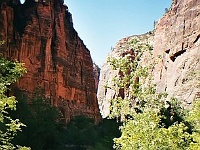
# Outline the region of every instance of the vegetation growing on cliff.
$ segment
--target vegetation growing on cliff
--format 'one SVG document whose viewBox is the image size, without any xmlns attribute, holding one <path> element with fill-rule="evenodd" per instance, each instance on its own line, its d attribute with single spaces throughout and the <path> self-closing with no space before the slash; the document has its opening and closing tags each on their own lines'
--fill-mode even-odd
<svg viewBox="0 0 200 150">
<path fill-rule="evenodd" d="M 13 138 L 14 138 L 24 125 L 18 118 L 15 119 L 11 118 L 9 111 L 15 111 L 16 109 L 16 105 L 17 101 L 14 96 L 8 96 L 6 92 L 10 90 L 9 87 L 10 87 L 12 83 L 16 82 L 26 71 L 26 70 L 23 65 L 23 64 L 17 62 L 13 62 L 3 59 L 5 58 L 0 58 L 0 150 L 5 150 L 24 149 L 24 150 L 29 148 L 14 145 L 11 142 Z M 0 43 L 1 44 L 3 44 L 3 42 Z"/>
<path fill-rule="evenodd" d="M 167 150 L 173 150 L 199 149 L 199 132 L 200 134 L 199 125 L 199 110 L 200 108 L 198 100 L 193 110 L 189 113 L 182 108 L 176 99 L 167 100 L 167 93 L 156 93 L 155 87 L 152 81 L 151 71 L 154 66 L 147 62 L 146 65 L 142 64 L 140 60 L 144 57 L 143 53 L 151 53 L 151 46 L 140 41 L 134 40 L 130 43 L 134 53 L 131 55 L 126 55 L 125 57 L 117 59 L 115 58 L 109 58 L 108 62 L 112 65 L 114 70 L 119 70 L 119 75 L 114 78 L 112 85 L 105 86 L 114 90 L 115 92 L 115 97 L 111 101 L 110 114 L 110 118 L 116 118 L 124 124 L 119 128 L 122 134 L 120 138 L 114 138 L 114 149 L 130 150 L 137 149 L 147 150 L 151 149 L 158 150 L 162 149 Z"/>
</svg>

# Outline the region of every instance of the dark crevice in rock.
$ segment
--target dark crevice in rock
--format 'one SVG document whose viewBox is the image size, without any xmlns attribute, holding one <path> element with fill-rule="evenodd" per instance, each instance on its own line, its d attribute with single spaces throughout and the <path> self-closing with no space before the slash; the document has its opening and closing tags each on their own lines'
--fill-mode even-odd
<svg viewBox="0 0 200 150">
<path fill-rule="evenodd" d="M 175 82 L 174 86 L 177 86 L 178 84 L 179 78 L 181 77 L 178 77 Z"/>
<path fill-rule="evenodd" d="M 184 22 L 183 31 L 183 36 L 184 36 L 186 31 L 184 30 L 186 30 L 185 23 L 186 25 L 185 21 L 186 22 L 184 18 Z"/>
<path fill-rule="evenodd" d="M 199 34 L 193 43 L 196 43 L 200 38 L 200 34 Z"/>
<path fill-rule="evenodd" d="M 161 69 L 160 74 L 160 79 L 162 79 L 162 75 L 163 69 Z"/>
<path fill-rule="evenodd" d="M 41 37 L 41 44 L 40 55 L 40 59 L 42 63 L 41 64 L 41 71 L 44 72 L 45 70 L 45 66 L 48 65 L 44 63 L 46 63 L 45 61 L 46 55 L 46 50 L 45 52 L 46 48 L 47 39 L 45 37 Z"/>
<path fill-rule="evenodd" d="M 13 21 L 14 31 L 19 33 L 20 36 L 22 36 L 25 30 L 26 24 L 27 26 L 26 20 L 27 22 L 27 18 L 25 18 L 24 14 L 25 14 L 23 6 L 15 6 L 14 9 L 14 15 L 15 13 L 14 18 L 14 23 Z"/>
<path fill-rule="evenodd" d="M 56 27 L 56 23 L 55 18 L 53 18 L 52 33 L 51 48 L 52 59 L 53 71 L 56 72 L 57 71 L 56 68 L 57 60 L 57 56 L 56 43 L 55 44 L 56 38 L 56 29 L 55 31 Z"/>
<path fill-rule="evenodd" d="M 83 64 L 80 60 L 80 66 L 81 70 L 80 68 L 81 73 L 80 71 L 81 75 L 81 84 L 83 84 L 83 75 L 84 77 L 83 72 Z"/>
<path fill-rule="evenodd" d="M 186 50 L 183 50 L 179 51 L 173 55 L 169 57 L 171 58 L 170 59 L 174 62 L 176 59 L 178 57 L 184 53 L 186 52 Z"/>
<path fill-rule="evenodd" d="M 104 93 L 106 96 L 107 92 L 107 88 L 105 88 L 105 91 Z"/>
<path fill-rule="evenodd" d="M 170 50 L 171 49 L 169 49 L 165 51 L 168 55 L 170 51 Z"/>
</svg>

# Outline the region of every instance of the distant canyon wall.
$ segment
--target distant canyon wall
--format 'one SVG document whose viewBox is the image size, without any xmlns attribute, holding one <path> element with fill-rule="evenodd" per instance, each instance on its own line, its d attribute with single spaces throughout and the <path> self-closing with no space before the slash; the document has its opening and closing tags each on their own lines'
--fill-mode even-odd
<svg viewBox="0 0 200 150">
<path fill-rule="evenodd" d="M 58 107 L 63 114 L 65 120 L 67 121 L 72 117 L 78 115 L 85 115 L 96 119 L 100 119 L 99 110 L 96 95 L 95 81 L 93 71 L 93 63 L 89 51 L 84 44 L 73 27 L 72 17 L 68 10 L 67 6 L 63 5 L 63 0 L 26 0 L 24 4 L 20 4 L 20 0 L 0 0 L 0 40 L 4 40 L 5 44 L 0 49 L 0 53 L 5 57 L 12 60 L 17 60 L 24 63 L 28 72 L 24 76 L 16 85 L 15 88 L 29 95 L 31 95 L 37 87 L 43 88 L 45 92 L 45 96 L 51 100 L 52 104 Z"/>
<path fill-rule="evenodd" d="M 153 46 L 153 56 L 156 60 L 156 64 L 153 73 L 156 85 L 156 90 L 159 92 L 168 92 L 168 98 L 173 97 L 178 98 L 185 107 L 189 107 L 194 99 L 200 96 L 200 30 L 200 0 L 173 0 L 172 6 L 169 10 L 157 23 L 155 27 L 154 33 L 149 33 L 142 35 L 136 36 L 132 36 L 124 38 L 117 43 L 115 48 L 110 53 L 108 57 L 123 57 L 131 48 L 129 44 L 128 44 L 131 39 L 135 38 L 141 41 L 146 42 Z M 119 74 L 119 72 L 112 70 L 111 66 L 105 61 L 101 69 L 100 79 L 99 83 L 98 94 L 98 101 L 101 113 L 103 117 L 107 117 L 109 114 L 110 101 L 113 97 L 115 93 L 113 90 L 105 88 L 105 85 L 111 83 L 113 77 Z"/>
</svg>

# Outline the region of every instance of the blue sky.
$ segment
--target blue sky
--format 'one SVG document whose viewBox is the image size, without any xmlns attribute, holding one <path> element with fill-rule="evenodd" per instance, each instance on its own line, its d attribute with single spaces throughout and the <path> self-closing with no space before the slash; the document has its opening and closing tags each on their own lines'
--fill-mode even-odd
<svg viewBox="0 0 200 150">
<path fill-rule="evenodd" d="M 80 37 L 84 42 L 84 43 L 90 51 L 92 57 L 94 62 L 100 66 L 102 65 L 111 49 L 111 47 L 114 47 L 118 40 L 128 36 L 142 34 L 152 30 L 153 28 L 153 24 L 154 20 L 157 20 L 163 16 L 165 12 L 165 8 L 169 8 L 171 6 L 172 0 L 64 0 L 65 4 L 69 7 L 69 11 L 73 14 L 72 15 L 74 26 Z M 21 0 L 22 2 L 25 0 Z"/>
<path fill-rule="evenodd" d="M 90 51 L 94 62 L 101 66 L 105 60 L 107 55 L 110 51 L 112 46 L 113 48 L 118 40 L 128 36 L 142 34 L 152 30 L 153 28 L 153 24 L 154 20 L 157 20 L 163 16 L 165 12 L 165 8 L 169 8 L 171 6 L 172 0 L 65 0 L 65 4 L 69 7 L 69 11 L 73 14 L 72 15 L 74 26 L 79 35 L 84 42 L 87 47 Z"/>
</svg>

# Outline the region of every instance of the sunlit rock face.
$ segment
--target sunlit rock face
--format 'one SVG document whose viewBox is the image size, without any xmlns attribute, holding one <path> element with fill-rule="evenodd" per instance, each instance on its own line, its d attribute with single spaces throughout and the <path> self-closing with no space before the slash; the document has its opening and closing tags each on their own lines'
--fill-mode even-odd
<svg viewBox="0 0 200 150">
<path fill-rule="evenodd" d="M 200 83 L 199 85 L 200 77 L 200 0 L 174 0 L 169 12 L 164 15 L 158 22 L 156 26 L 154 40 L 154 55 L 162 58 L 158 63 L 154 71 L 156 83 L 157 83 L 157 91 L 161 92 L 166 91 L 170 97 L 174 96 L 181 100 L 184 106 L 189 106 L 195 98 L 199 96 L 200 88 Z"/>
<path fill-rule="evenodd" d="M 105 118 L 110 114 L 110 104 L 111 100 L 115 97 L 116 93 L 112 88 L 107 88 L 107 86 L 110 87 L 113 83 L 113 78 L 118 75 L 120 74 L 119 70 L 113 70 L 111 65 L 105 59 L 105 61 L 102 66 L 101 69 L 99 82 L 97 95 L 98 99 L 99 106 L 102 117 Z M 134 51 L 134 50 L 130 44 L 130 42 L 134 39 L 135 39 L 141 42 L 147 43 L 151 45 L 152 45 L 153 39 L 153 34 L 154 33 L 150 32 L 142 35 L 137 35 L 124 38 L 118 41 L 116 45 L 108 55 L 107 58 L 121 58 L 127 55 L 132 55 Z M 126 91 L 122 91 L 124 92 L 123 95 L 127 95 Z"/>
<path fill-rule="evenodd" d="M 50 99 L 51 103 L 60 109 L 66 121 L 68 121 L 72 116 L 81 115 L 85 115 L 94 118 L 98 120 L 100 118 L 96 95 L 95 81 L 93 71 L 93 63 L 89 51 L 84 44 L 73 27 L 72 18 L 66 5 L 65 7 L 62 0 L 26 0 L 23 5 L 17 0 L 1 0 L 0 3 L 1 8 L 0 11 L 0 40 L 4 40 L 5 44 L 0 49 L 1 54 L 5 57 L 13 60 L 17 60 L 25 63 L 28 73 L 17 83 L 16 88 L 31 96 L 32 92 L 39 86 L 43 88 L 45 93 L 46 97 Z"/>
<path fill-rule="evenodd" d="M 200 31 L 200 0 L 174 0 L 170 9 L 156 24 L 153 37 L 147 37 L 149 44 L 152 44 L 153 48 L 153 57 L 156 59 L 151 61 L 155 64 L 155 68 L 153 71 L 154 77 L 154 81 L 157 85 L 156 88 L 158 92 L 168 92 L 168 98 L 174 97 L 178 98 L 185 107 L 189 107 L 194 99 L 200 96 Z M 118 75 L 119 71 L 113 71 L 110 65 L 106 62 L 102 65 L 99 84 L 98 91 L 98 100 L 100 108 L 101 113 L 103 117 L 107 117 L 109 114 L 110 101 L 113 97 L 115 93 L 112 89 L 105 89 L 105 85 L 111 82 L 114 76 Z M 119 41 L 109 56 L 114 57 L 123 57 L 123 52 L 129 50 L 128 41 L 134 36 L 123 39 Z M 139 37 L 147 35 L 136 36 Z"/>
</svg>

